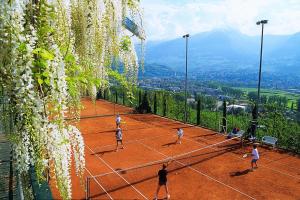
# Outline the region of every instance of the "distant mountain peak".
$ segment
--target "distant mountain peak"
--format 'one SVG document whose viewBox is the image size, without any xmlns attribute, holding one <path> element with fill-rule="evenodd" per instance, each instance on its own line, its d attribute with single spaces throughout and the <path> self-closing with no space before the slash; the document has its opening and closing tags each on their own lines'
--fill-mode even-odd
<svg viewBox="0 0 300 200">
<path fill-rule="evenodd" d="M 256 68 L 259 60 L 260 36 L 249 36 L 242 33 L 237 30 L 228 28 L 223 28 L 191 35 L 189 41 L 188 62 L 190 71 L 194 71 L 201 70 L 205 71 L 210 70 L 220 70 L 224 69 L 231 70 L 242 69 L 254 67 Z M 264 50 L 264 66 L 263 70 L 278 72 L 290 69 L 291 72 L 300 74 L 300 32 L 292 35 L 265 35 Z M 180 38 L 158 43 L 147 43 L 146 47 L 145 64 L 154 63 L 167 66 L 176 71 L 184 71 L 185 55 L 185 40 L 180 37 Z"/>
</svg>

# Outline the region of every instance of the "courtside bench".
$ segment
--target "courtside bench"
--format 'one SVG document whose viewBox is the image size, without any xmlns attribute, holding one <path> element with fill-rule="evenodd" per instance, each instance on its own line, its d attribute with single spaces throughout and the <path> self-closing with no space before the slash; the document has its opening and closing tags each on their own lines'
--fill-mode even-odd
<svg viewBox="0 0 300 200">
<path fill-rule="evenodd" d="M 263 136 L 262 139 L 261 144 L 263 144 L 272 145 L 273 147 L 274 149 L 276 145 L 278 140 L 277 138 L 270 136 Z"/>
<path fill-rule="evenodd" d="M 243 146 L 243 142 L 245 131 L 243 130 L 238 131 L 236 134 L 234 134 L 231 132 L 227 135 L 227 139 L 233 138 L 240 139 L 241 143 L 242 147 Z"/>
<path fill-rule="evenodd" d="M 228 138 L 237 137 L 241 138 L 244 137 L 245 131 L 243 130 L 238 131 L 235 135 L 233 132 L 231 132 L 228 134 Z"/>
<path fill-rule="evenodd" d="M 235 134 L 232 133 L 232 134 L 234 137 L 238 137 L 242 138 L 244 136 L 245 132 L 244 130 L 241 130 L 239 131 Z"/>
</svg>

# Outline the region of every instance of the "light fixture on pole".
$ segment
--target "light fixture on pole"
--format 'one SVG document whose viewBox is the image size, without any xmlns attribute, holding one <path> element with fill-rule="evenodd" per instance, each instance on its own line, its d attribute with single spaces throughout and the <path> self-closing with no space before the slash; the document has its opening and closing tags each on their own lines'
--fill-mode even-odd
<svg viewBox="0 0 300 200">
<path fill-rule="evenodd" d="M 186 40 L 186 66 L 185 81 L 185 117 L 184 122 L 187 123 L 187 66 L 188 62 L 187 64 L 188 54 L 188 42 L 189 34 L 185 34 L 187 35 L 183 35 L 183 38 L 187 39 Z"/>
<path fill-rule="evenodd" d="M 256 109 L 255 111 L 255 115 L 257 115 L 253 117 L 253 119 L 257 124 L 258 115 L 258 111 L 259 107 L 258 109 L 260 102 L 260 95 L 261 79 L 261 75 L 262 61 L 263 45 L 264 28 L 264 24 L 267 24 L 268 22 L 268 20 L 262 20 L 257 22 L 256 21 L 256 25 L 262 25 L 261 37 L 261 41 L 260 56 L 259 74 L 258 85 L 257 100 L 255 108 Z"/>
</svg>

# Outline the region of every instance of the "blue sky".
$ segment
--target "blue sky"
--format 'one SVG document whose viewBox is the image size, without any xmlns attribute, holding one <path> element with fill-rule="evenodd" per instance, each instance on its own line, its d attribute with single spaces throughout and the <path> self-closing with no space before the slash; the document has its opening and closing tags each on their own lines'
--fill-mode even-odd
<svg viewBox="0 0 300 200">
<path fill-rule="evenodd" d="M 218 29 L 235 29 L 248 35 L 256 35 L 260 34 L 260 28 L 254 23 L 261 19 L 269 19 L 269 24 L 265 27 L 266 34 L 273 34 L 277 35 L 292 34 L 300 31 L 300 0 L 141 0 L 141 5 L 144 10 L 144 24 L 147 36 L 147 40 L 166 40 L 175 38 L 187 33 L 193 34 Z"/>
</svg>

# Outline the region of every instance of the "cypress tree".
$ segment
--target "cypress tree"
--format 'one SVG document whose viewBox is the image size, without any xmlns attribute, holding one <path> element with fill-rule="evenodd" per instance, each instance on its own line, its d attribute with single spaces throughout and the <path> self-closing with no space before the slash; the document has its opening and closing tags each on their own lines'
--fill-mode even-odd
<svg viewBox="0 0 300 200">
<path fill-rule="evenodd" d="M 115 103 L 118 103 L 118 92 L 116 90 L 115 95 Z"/>
<path fill-rule="evenodd" d="M 105 89 L 104 92 L 104 98 L 106 101 L 107 97 L 107 89 Z"/>
<path fill-rule="evenodd" d="M 256 123 L 258 116 L 257 117 L 258 112 L 258 108 L 256 104 L 255 105 L 252 111 L 252 115 L 253 121 L 255 121 Z"/>
<path fill-rule="evenodd" d="M 151 109 L 147 95 L 147 90 L 144 94 L 144 96 L 140 105 L 140 106 L 137 107 L 137 111 L 140 113 L 151 113 Z"/>
<path fill-rule="evenodd" d="M 142 92 L 143 91 L 139 90 L 139 97 L 138 106 L 140 106 L 142 101 Z"/>
<path fill-rule="evenodd" d="M 222 126 L 223 124 L 222 128 L 222 132 L 225 133 L 227 128 L 227 122 L 226 121 L 227 117 L 227 113 L 226 100 L 224 100 L 223 103 L 223 111 Z"/>
<path fill-rule="evenodd" d="M 124 90 L 122 96 L 123 94 L 123 105 L 125 105 L 125 92 Z"/>
<path fill-rule="evenodd" d="M 155 91 L 154 94 L 154 114 L 157 114 L 157 96 Z"/>
<path fill-rule="evenodd" d="M 200 115 L 201 109 L 201 104 L 200 97 L 197 102 L 197 125 L 200 125 L 201 121 Z"/>
<path fill-rule="evenodd" d="M 167 108 L 166 97 L 164 94 L 163 99 L 163 116 L 166 116 Z"/>
</svg>

